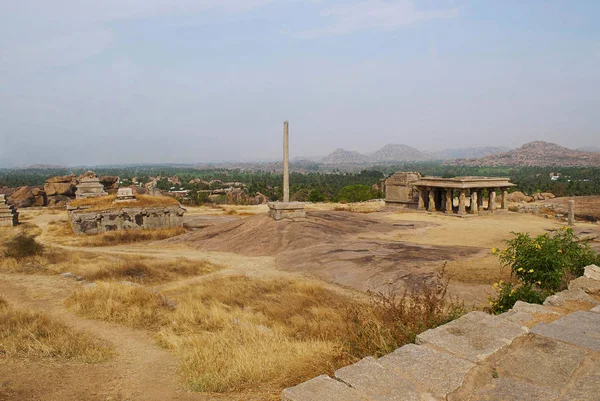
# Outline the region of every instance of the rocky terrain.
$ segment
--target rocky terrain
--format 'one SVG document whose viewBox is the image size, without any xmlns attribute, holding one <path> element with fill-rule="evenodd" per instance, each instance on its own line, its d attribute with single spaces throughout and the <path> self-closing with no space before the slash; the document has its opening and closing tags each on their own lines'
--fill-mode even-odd
<svg viewBox="0 0 600 401">
<path fill-rule="evenodd" d="M 581 166 L 596 167 L 600 167 L 600 153 L 584 152 L 578 150 L 574 150 L 551 143 L 540 141 L 528 143 L 517 149 L 507 152 L 485 156 L 477 159 L 458 159 L 445 163 L 451 165 L 476 166 L 478 167 L 501 166 L 550 166 L 573 167 Z"/>
<path fill-rule="evenodd" d="M 370 158 L 367 156 L 355 151 L 349 151 L 339 148 L 327 156 L 323 158 L 320 162 L 326 164 L 349 164 L 366 163 L 370 161 Z"/>
</svg>

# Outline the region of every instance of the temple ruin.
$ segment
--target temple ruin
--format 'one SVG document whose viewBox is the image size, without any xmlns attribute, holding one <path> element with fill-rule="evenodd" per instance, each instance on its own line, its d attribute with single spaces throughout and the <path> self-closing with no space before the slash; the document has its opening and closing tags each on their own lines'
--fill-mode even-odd
<svg viewBox="0 0 600 401">
<path fill-rule="evenodd" d="M 287 120 L 284 124 L 283 151 L 283 202 L 272 202 L 268 203 L 270 217 L 277 221 L 284 219 L 302 218 L 306 216 L 304 203 L 300 202 L 290 202 L 289 187 L 289 124 Z"/>
<path fill-rule="evenodd" d="M 508 211 L 508 188 L 516 186 L 508 178 L 496 177 L 457 177 L 453 178 L 431 177 L 423 177 L 417 172 L 398 172 L 386 180 L 386 204 L 404 208 L 433 212 L 438 211 L 456 215 L 477 214 L 483 211 L 495 212 L 497 208 L 497 193 L 501 192 L 501 210 Z"/>
<path fill-rule="evenodd" d="M 104 186 L 94 172 L 88 171 L 79 178 L 80 183 L 77 186 L 77 190 L 75 193 L 77 199 L 82 199 L 86 198 L 99 197 L 109 195 L 105 190 Z"/>
<path fill-rule="evenodd" d="M 8 204 L 7 203 L 6 199 L 4 194 L 0 194 L 0 226 L 5 226 L 12 227 L 18 225 L 18 218 L 19 214 L 14 207 Z"/>
</svg>

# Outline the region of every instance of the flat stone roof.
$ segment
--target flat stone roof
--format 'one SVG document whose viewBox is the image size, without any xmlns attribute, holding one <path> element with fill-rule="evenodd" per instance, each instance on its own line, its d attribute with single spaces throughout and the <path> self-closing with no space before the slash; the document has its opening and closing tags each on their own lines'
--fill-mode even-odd
<svg viewBox="0 0 600 401">
<path fill-rule="evenodd" d="M 463 177 L 446 178 L 438 177 L 423 177 L 417 181 L 416 181 L 411 184 L 415 186 L 426 187 L 453 188 L 459 189 L 480 188 L 505 188 L 517 186 L 511 183 L 509 178 L 501 177 L 481 177 L 465 176 Z"/>
</svg>

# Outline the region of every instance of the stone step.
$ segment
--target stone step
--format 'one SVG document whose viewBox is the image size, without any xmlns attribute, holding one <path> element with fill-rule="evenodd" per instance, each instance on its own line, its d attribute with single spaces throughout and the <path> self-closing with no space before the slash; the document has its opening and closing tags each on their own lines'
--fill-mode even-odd
<svg viewBox="0 0 600 401">
<path fill-rule="evenodd" d="M 590 278 L 584 277 L 580 277 L 571 281 L 568 286 L 569 290 L 573 290 L 578 289 L 582 290 L 588 294 L 600 295 L 600 281 Z"/>
<path fill-rule="evenodd" d="M 595 351 L 600 351 L 600 314 L 592 312 L 588 312 L 578 311 L 563 317 L 551 323 L 547 324 L 543 323 L 539 324 L 531 330 L 532 333 L 572 344 Z"/>
<path fill-rule="evenodd" d="M 481 362 L 496 352 L 511 344 L 514 339 L 527 333 L 527 329 L 519 324 L 478 311 L 467 314 L 458 319 L 437 328 L 428 330 L 417 336 L 417 344 L 425 344 L 443 349 L 459 357 L 475 362 Z"/>
<path fill-rule="evenodd" d="M 342 368 L 335 372 L 335 377 L 358 391 L 370 400 L 377 401 L 420 401 L 422 400 L 414 384 L 408 380 L 400 376 L 392 370 L 388 369 L 371 357 L 367 357 L 352 365 Z"/>
<path fill-rule="evenodd" d="M 586 350 L 546 337 L 533 335 L 529 340 L 512 347 L 508 351 L 507 355 L 500 359 L 497 365 L 500 376 L 508 375 L 529 382 L 559 390 L 567 384 L 586 356 Z"/>
<path fill-rule="evenodd" d="M 491 384 L 477 391 L 465 401 L 554 401 L 558 400 L 559 394 L 556 390 L 550 389 L 525 382 L 520 380 L 509 378 L 498 378 L 493 380 Z"/>
<path fill-rule="evenodd" d="M 408 344 L 377 360 L 381 365 L 416 384 L 419 389 L 440 399 L 446 399 L 447 395 L 458 389 L 462 385 L 467 374 L 476 366 L 473 362 L 458 358 L 444 352 L 413 344 Z"/>
<path fill-rule="evenodd" d="M 599 281 L 600 281 L 600 267 L 599 267 L 595 265 L 589 265 L 584 268 L 584 273 L 583 277 L 593 279 Z"/>
<path fill-rule="evenodd" d="M 281 401 L 367 401 L 370 400 L 345 384 L 331 378 L 326 375 L 322 375 L 294 387 L 288 388 L 283 391 Z"/>
<path fill-rule="evenodd" d="M 569 303 L 583 303 L 585 304 L 596 305 L 600 303 L 593 298 L 584 291 L 580 289 L 569 289 L 558 293 L 549 297 L 545 300 L 543 305 L 548 306 L 563 307 L 568 306 Z"/>
</svg>

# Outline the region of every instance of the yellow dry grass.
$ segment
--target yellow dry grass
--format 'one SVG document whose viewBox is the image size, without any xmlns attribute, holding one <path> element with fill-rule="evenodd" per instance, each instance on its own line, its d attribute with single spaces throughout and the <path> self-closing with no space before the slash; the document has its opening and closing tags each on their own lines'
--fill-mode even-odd
<svg viewBox="0 0 600 401">
<path fill-rule="evenodd" d="M 152 230 L 148 229 L 138 230 L 129 230 L 115 231 L 94 235 L 77 236 L 72 245 L 79 246 L 91 246 L 96 247 L 107 246 L 131 243 L 162 240 L 183 234 L 186 232 L 184 228 L 179 227 L 177 228 L 156 229 Z"/>
<path fill-rule="evenodd" d="M 76 331 L 40 313 L 14 308 L 0 297 L 0 356 L 7 358 L 25 358 L 29 359 L 50 358 L 59 358 L 82 361 L 88 363 L 99 363 L 111 358 L 114 354 L 112 347 L 99 342 L 86 333 Z"/>
<path fill-rule="evenodd" d="M 161 207 L 178 205 L 179 203 L 175 198 L 164 196 L 136 195 L 136 202 L 124 203 L 115 203 L 116 195 L 110 195 L 106 196 L 74 200 L 69 203 L 74 207 L 86 207 L 90 211 L 95 211 L 116 209 L 120 209 L 124 207 Z"/>
</svg>

